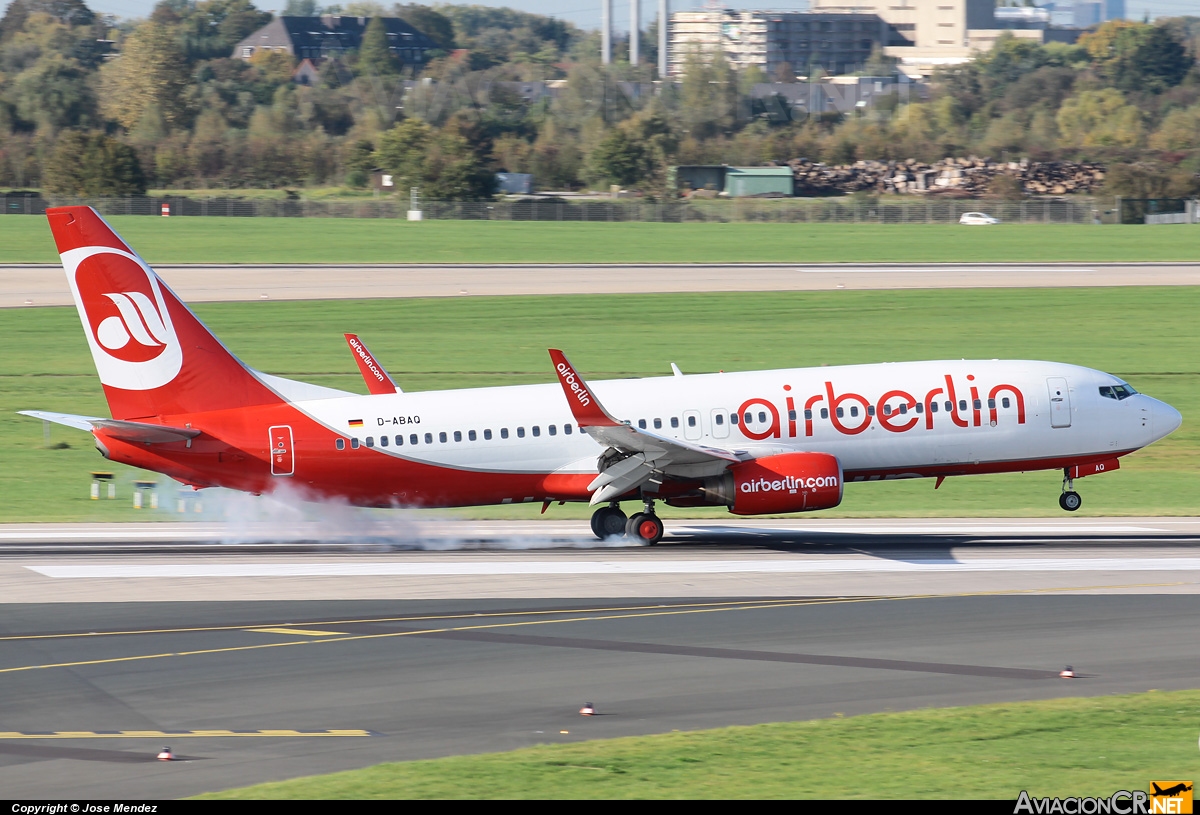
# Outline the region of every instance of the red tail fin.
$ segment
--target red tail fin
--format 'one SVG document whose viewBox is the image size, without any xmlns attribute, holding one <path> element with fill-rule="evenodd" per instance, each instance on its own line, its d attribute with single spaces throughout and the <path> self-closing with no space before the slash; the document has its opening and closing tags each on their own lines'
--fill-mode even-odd
<svg viewBox="0 0 1200 815">
<path fill-rule="evenodd" d="M 225 348 L 141 258 L 137 256 L 91 207 L 48 208 L 47 215 L 113 418 L 133 419 L 209 411 L 284 401 Z"/>
</svg>

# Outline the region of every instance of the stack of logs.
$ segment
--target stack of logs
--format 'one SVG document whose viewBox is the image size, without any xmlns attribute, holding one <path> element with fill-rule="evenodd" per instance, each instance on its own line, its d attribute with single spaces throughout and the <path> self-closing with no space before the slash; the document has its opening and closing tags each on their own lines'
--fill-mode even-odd
<svg viewBox="0 0 1200 815">
<path fill-rule="evenodd" d="M 1007 175 L 1014 179 L 1017 184 L 995 185 L 1003 192 L 1021 190 L 1028 195 L 1060 195 L 1091 192 L 1103 182 L 1105 171 L 1101 165 L 1075 162 L 1000 162 L 971 157 L 967 158 L 947 158 L 933 164 L 914 161 L 858 161 L 852 164 L 831 166 L 800 158 L 787 162 L 794 172 L 796 196 L 820 196 L 864 192 L 933 195 L 949 197 L 975 197 L 989 193 L 995 177 Z"/>
</svg>

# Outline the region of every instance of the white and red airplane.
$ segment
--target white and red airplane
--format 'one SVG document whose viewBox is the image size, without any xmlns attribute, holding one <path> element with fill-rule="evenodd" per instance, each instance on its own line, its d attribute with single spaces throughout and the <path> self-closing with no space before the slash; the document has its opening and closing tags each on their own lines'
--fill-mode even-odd
<svg viewBox="0 0 1200 815">
<path fill-rule="evenodd" d="M 829 509 L 841 503 L 844 482 L 973 474 L 1062 469 L 1061 507 L 1072 512 L 1081 506 L 1073 479 L 1118 469 L 1119 458 L 1162 438 L 1181 426 L 1181 413 L 1109 374 L 1073 365 L 1031 361 L 935 361 L 690 375 L 646 379 L 587 382 L 559 350 L 549 352 L 560 383 L 404 394 L 356 335 L 345 335 L 371 393 L 364 396 L 272 376 L 248 368 L 225 347 L 94 210 L 66 206 L 46 211 L 113 418 L 31 411 L 25 414 L 90 431 L 105 458 L 168 475 L 184 484 L 269 494 L 285 481 L 317 499 L 341 499 L 360 506 L 447 507 L 532 502 L 587 502 L 597 506 L 591 528 L 601 538 L 623 534 L 655 544 L 665 531 L 653 508 L 659 499 L 673 506 L 723 505 L 739 516 Z M 636 501 L 643 509 L 627 519 L 619 504 Z"/>
</svg>

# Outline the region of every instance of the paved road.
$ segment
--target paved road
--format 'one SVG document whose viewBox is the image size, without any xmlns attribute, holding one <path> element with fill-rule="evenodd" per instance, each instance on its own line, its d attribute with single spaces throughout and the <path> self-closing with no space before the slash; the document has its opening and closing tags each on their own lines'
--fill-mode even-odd
<svg viewBox="0 0 1200 815">
<path fill-rule="evenodd" d="M 856 289 L 1105 286 L 1144 285 L 1200 285 L 1200 263 L 1114 264 L 748 264 L 500 265 L 274 266 L 162 265 L 155 269 L 187 302 L 425 297 L 476 295 L 835 290 Z M 0 307 L 71 305 L 71 299 L 60 267 L 48 265 L 0 266 Z"/>
<path fill-rule="evenodd" d="M 568 597 L 765 597 L 785 595 L 950 594 L 960 591 L 1200 592 L 1200 519 L 954 519 L 922 520 L 678 521 L 668 524 L 668 537 L 654 549 L 592 538 L 583 521 L 453 521 L 429 513 L 363 514 L 341 516 L 338 534 L 322 523 L 241 523 L 0 526 L 0 596 L 8 602 L 149 602 L 256 599 L 269 600 L 458 599 Z"/>
<path fill-rule="evenodd" d="M 1193 654 L 1178 643 L 1193 641 L 1200 596 L 1065 596 L 1029 592 L 1021 596 L 875 597 L 832 600 L 710 601 L 673 596 L 642 601 L 499 600 L 37 604 L 0 606 L 0 786 L 11 798 L 170 797 L 377 763 L 603 737 L 959 704 L 1195 687 L 1200 674 Z M 168 743 L 182 760 L 167 765 L 153 758 Z M 1071 663 L 1083 679 L 1056 678 L 1064 663 Z M 602 715 L 583 719 L 576 711 L 591 701 Z M 249 731 L 243 736 L 186 733 L 211 730 Z M 374 735 L 314 735 L 321 731 L 364 732 Z"/>
<path fill-rule="evenodd" d="M 1200 665 L 1181 642 L 1193 642 L 1200 605 L 1200 518 L 677 522 L 668 545 L 598 547 L 579 534 L 580 522 L 426 521 L 398 539 L 313 538 L 311 527 L 236 528 L 241 542 L 226 541 L 221 524 L 7 525 L 0 530 L 0 786 L 11 798 L 170 797 L 377 763 L 592 738 L 936 706 L 1197 687 Z M 167 764 L 153 759 L 165 744 L 183 760 Z M 1057 679 L 1064 662 L 1073 665 L 1081 679 Z M 583 719 L 576 711 L 592 701 L 602 715 Z"/>
</svg>

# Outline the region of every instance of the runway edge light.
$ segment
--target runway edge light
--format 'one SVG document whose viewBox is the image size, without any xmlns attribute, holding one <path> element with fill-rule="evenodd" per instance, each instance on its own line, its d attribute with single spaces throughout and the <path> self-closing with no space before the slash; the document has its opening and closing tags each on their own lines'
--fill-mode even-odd
<svg viewBox="0 0 1200 815">
<path fill-rule="evenodd" d="M 1060 678 L 1068 679 L 1075 678 L 1075 673 L 1072 666 L 1068 665 L 1058 674 Z"/>
<path fill-rule="evenodd" d="M 595 715 L 595 710 L 593 705 L 591 702 L 587 702 L 579 711 L 580 715 L 587 716 L 591 716 Z"/>
<path fill-rule="evenodd" d="M 157 755 L 157 760 L 162 761 L 174 761 L 174 755 L 169 746 L 165 746 Z"/>
</svg>

